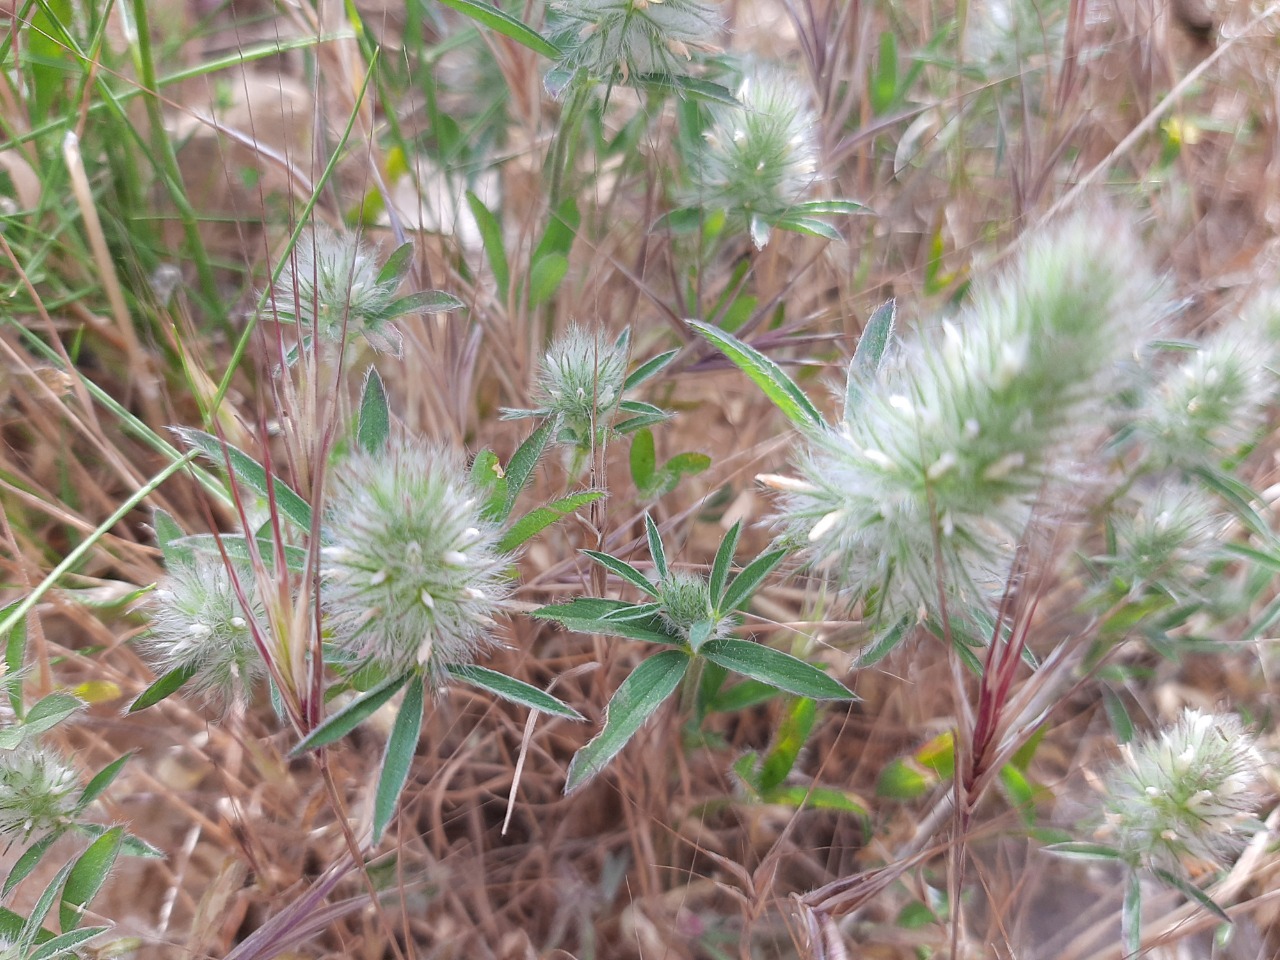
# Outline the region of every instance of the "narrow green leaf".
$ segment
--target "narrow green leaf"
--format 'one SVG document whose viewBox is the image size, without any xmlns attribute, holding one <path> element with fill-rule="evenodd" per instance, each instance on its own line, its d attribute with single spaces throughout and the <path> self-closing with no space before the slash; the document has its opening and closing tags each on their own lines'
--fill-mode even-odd
<svg viewBox="0 0 1280 960">
<path fill-rule="evenodd" d="M 171 515 L 159 507 L 153 509 L 153 527 L 156 536 L 157 544 L 165 558 L 166 566 L 171 563 L 170 544 L 184 536 L 183 531 Z"/>
<path fill-rule="evenodd" d="M 725 614 L 743 607 L 747 604 L 761 584 L 788 556 L 788 551 L 784 549 L 769 552 L 755 559 L 735 577 L 726 590 L 721 605 L 717 608 L 719 613 Z"/>
<path fill-rule="evenodd" d="M 689 76 L 674 74 L 646 74 L 631 78 L 631 86 L 644 87 L 653 90 L 674 93 L 679 96 L 726 106 L 737 106 L 741 105 L 729 89 L 720 84 Z"/>
<path fill-rule="evenodd" d="M 203 554 L 220 560 L 224 554 L 233 561 L 252 562 L 256 556 L 261 558 L 268 569 L 272 569 L 275 553 L 274 543 L 260 536 L 256 542 L 256 551 L 250 547 L 248 537 L 236 534 L 192 534 L 175 541 L 174 546 L 187 549 L 193 554 Z M 296 572 L 304 571 L 309 552 L 304 548 L 286 544 L 283 549 L 287 569 Z"/>
<path fill-rule="evenodd" d="M 542 305 L 557 291 L 567 272 L 569 263 L 567 255 L 557 252 L 550 252 L 533 262 L 529 275 L 529 303 L 532 308 Z"/>
<path fill-rule="evenodd" d="M 789 806 L 799 809 L 831 810 L 849 813 L 859 816 L 868 816 L 869 812 L 865 805 L 848 793 L 828 788 L 796 785 L 794 786 L 781 786 L 765 791 L 761 798 L 761 802 Z"/>
<path fill-rule="evenodd" d="M 754 382 L 766 395 L 792 422 L 805 429 L 811 429 L 823 423 L 818 410 L 784 371 L 773 361 L 737 338 L 714 327 L 689 319 L 688 324 L 720 350 Z"/>
<path fill-rule="evenodd" d="M 123 827 L 117 826 L 108 829 L 90 845 L 77 860 L 67 879 L 61 900 L 59 915 L 62 931 L 69 931 L 78 926 L 83 910 L 100 890 L 115 863 L 120 851 L 123 839 Z"/>
<path fill-rule="evenodd" d="M 537 618 L 555 620 L 566 628 L 580 633 L 605 635 L 665 644 L 681 642 L 657 616 L 651 614 L 640 619 L 631 619 L 624 616 L 609 616 L 640 610 L 633 604 L 596 598 L 578 598 L 568 603 L 540 608 L 531 614 Z"/>
<path fill-rule="evenodd" d="M 384 449 L 389 439 L 391 426 L 389 404 L 384 384 L 376 369 L 371 366 L 367 373 L 361 397 L 357 431 L 357 443 L 365 452 L 373 454 Z"/>
<path fill-rule="evenodd" d="M 1121 854 L 1113 848 L 1102 844 L 1078 841 L 1068 841 L 1045 846 L 1046 851 L 1062 856 L 1079 859 L 1117 861 L 1122 859 Z"/>
<path fill-rule="evenodd" d="M 665 552 L 657 526 L 650 514 L 646 512 L 645 517 L 646 534 L 650 551 L 659 581 L 669 579 L 669 572 Z"/>
<path fill-rule="evenodd" d="M 23 720 L 25 713 L 22 692 L 22 685 L 19 679 L 25 660 L 27 633 L 27 618 L 25 614 L 14 619 L 4 638 L 5 646 L 5 676 L 11 679 L 5 686 L 11 708 L 16 719 Z M 15 601 L 0 610 L 1 615 L 21 601 Z"/>
<path fill-rule="evenodd" d="M 631 413 L 650 418 L 657 418 L 663 420 L 670 419 L 670 413 L 657 406 L 643 401 L 633 400 L 623 400 L 617 405 L 620 412 Z"/>
<path fill-rule="evenodd" d="M 127 713 L 136 713 L 162 701 L 177 691 L 191 679 L 197 671 L 197 665 L 190 665 L 173 669 L 156 680 L 141 693 L 128 708 Z"/>
<path fill-rule="evenodd" d="M 640 365 L 626 378 L 623 388 L 624 392 L 638 387 L 646 381 L 654 376 L 670 364 L 678 354 L 680 350 L 674 349 L 660 354 Z"/>
<path fill-rule="evenodd" d="M 34 705 L 26 715 L 24 726 L 26 733 L 31 734 L 43 732 L 57 725 L 75 713 L 84 708 L 85 704 L 82 700 L 71 694 L 63 692 L 55 692 L 44 697 Z"/>
<path fill-rule="evenodd" d="M 1217 917 L 1227 923 L 1232 923 L 1231 918 L 1223 908 L 1219 905 L 1205 892 L 1185 878 L 1166 870 L 1157 868 L 1153 870 L 1156 877 L 1166 884 L 1182 893 L 1189 899 Z"/>
<path fill-rule="evenodd" d="M 854 665 L 854 669 L 860 669 L 879 662 L 897 647 L 908 634 L 911 625 L 909 617 L 904 617 L 891 626 L 861 651 Z"/>
<path fill-rule="evenodd" d="M 392 316 L 402 316 L 426 313 L 433 314 L 462 309 L 465 305 L 460 299 L 443 291 L 431 290 L 410 294 L 397 299 L 387 306 L 388 314 Z"/>
<path fill-rule="evenodd" d="M 334 742 L 353 730 L 389 700 L 412 678 L 416 678 L 416 673 L 410 672 L 389 678 L 323 721 L 290 750 L 289 756 L 296 756 L 321 746 Z"/>
<path fill-rule="evenodd" d="M 1114 690 L 1104 684 L 1101 689 L 1103 705 L 1116 737 L 1116 742 L 1122 745 L 1131 742 L 1135 734 L 1134 726 L 1122 699 Z"/>
<path fill-rule="evenodd" d="M 872 72 L 868 89 L 869 100 L 874 114 L 879 115 L 888 110 L 897 99 L 899 76 L 897 39 L 891 31 L 885 30 L 880 35 L 878 63 Z"/>
<path fill-rule="evenodd" d="M 3 887 L 0 891 L 0 897 L 7 898 L 16 886 L 31 873 L 34 868 L 38 865 L 55 841 L 62 836 L 62 832 L 52 832 L 42 837 L 25 850 L 15 863 L 4 883 Z"/>
<path fill-rule="evenodd" d="M 281 512 L 299 528 L 310 531 L 313 514 L 310 505 L 279 478 L 273 478 L 269 486 L 265 469 L 249 456 L 236 448 L 205 432 L 189 428 L 176 428 L 175 432 L 188 447 L 199 451 L 210 461 L 221 468 L 229 464 L 236 480 L 246 485 L 263 496 L 268 496 L 269 488 Z"/>
<path fill-rule="evenodd" d="M 1127 956 L 1138 958 L 1141 954 L 1141 883 L 1137 871 L 1131 869 L 1128 874 L 1122 906 L 1121 927 L 1121 938 L 1125 945 Z"/>
<path fill-rule="evenodd" d="M 641 428 L 636 431 L 631 443 L 629 458 L 631 476 L 637 491 L 644 492 L 648 490 L 652 483 L 656 466 L 656 451 L 652 432 L 646 428 Z"/>
<path fill-rule="evenodd" d="M 104 926 L 100 926 L 67 931 L 44 941 L 31 953 L 27 955 L 26 960 L 51 960 L 56 957 L 71 957 L 76 955 L 68 952 L 106 932 L 111 928 Z"/>
<path fill-rule="evenodd" d="M 1247 485 L 1231 475 L 1220 470 L 1201 468 L 1194 471 L 1197 478 L 1224 500 L 1224 501 L 1249 528 L 1265 542 L 1273 542 L 1274 536 L 1267 524 L 1250 505 L 1250 501 L 1259 501 L 1258 494 Z"/>
<path fill-rule="evenodd" d="M 41 920 L 47 915 L 68 877 L 75 865 L 75 860 L 65 864 L 46 887 L 36 902 L 31 912 L 24 922 L 17 938 L 16 955 L 24 957 L 34 944 L 48 939 L 41 927 Z"/>
<path fill-rule="evenodd" d="M 551 60 L 560 60 L 562 53 L 558 47 L 516 18 L 498 8 L 476 0 L 439 0 L 442 4 L 455 10 L 475 21 Z"/>
<path fill-rule="evenodd" d="M 894 331 L 896 316 L 896 300 L 891 299 L 874 311 L 865 326 L 847 372 L 844 411 L 844 419 L 849 422 L 860 405 L 866 386 L 875 380 L 887 354 L 887 348 Z"/>
<path fill-rule="evenodd" d="M 647 412 L 619 420 L 612 425 L 612 429 L 616 434 L 623 435 L 631 434 L 641 429 L 663 423 L 670 419 L 670 413 L 653 408 L 658 412 Z M 625 404 L 632 401 L 624 401 Z"/>
<path fill-rule="evenodd" d="M 414 248 L 412 242 L 406 242 L 397 248 L 390 256 L 379 272 L 375 282 L 379 285 L 389 284 L 393 281 L 398 285 L 407 274 L 411 266 L 411 260 Z"/>
<path fill-rule="evenodd" d="M 856 201 L 844 199 L 833 199 L 812 201 L 796 204 L 789 208 L 790 213 L 806 216 L 841 215 L 865 213 L 871 212 L 870 208 L 863 204 Z"/>
<path fill-rule="evenodd" d="M 493 694 L 503 699 L 521 706 L 571 720 L 581 721 L 585 719 L 577 710 L 536 687 L 496 671 L 475 665 L 458 665 L 449 668 L 449 674 L 460 681 Z"/>
<path fill-rule="evenodd" d="M 591 550 L 584 549 L 582 552 L 624 580 L 632 584 L 650 597 L 658 597 L 658 592 L 655 586 L 637 569 L 624 561 L 607 554 Z"/>
<path fill-rule="evenodd" d="M 775 220 L 772 224 L 774 228 L 790 232 L 813 236 L 835 242 L 843 242 L 843 235 L 834 227 L 824 220 L 792 214 L 787 214 Z"/>
<path fill-rule="evenodd" d="M 417 677 L 408 686 L 386 746 L 375 797 L 371 842 L 376 846 L 395 811 L 398 800 L 406 782 L 417 747 L 424 714 L 424 682 Z"/>
<path fill-rule="evenodd" d="M 508 517 L 518 496 L 529 480 L 544 452 L 555 426 L 554 422 L 547 422 L 541 426 L 523 442 L 513 455 L 505 473 L 507 496 L 503 514 L 495 519 L 501 521 Z"/>
<path fill-rule="evenodd" d="M 783 695 L 775 686 L 754 680 L 744 680 L 720 691 L 708 704 L 706 709 L 710 712 L 719 712 L 732 713 L 747 709 L 772 700 Z"/>
<path fill-rule="evenodd" d="M 508 296 L 510 277 L 508 262 L 504 246 L 501 225 L 491 210 L 472 191 L 466 191 L 466 197 L 470 210 L 477 225 L 490 268 L 494 276 L 499 300 L 505 303 Z"/>
<path fill-rule="evenodd" d="M 740 536 L 742 524 L 739 520 L 730 529 L 721 540 L 712 564 L 709 580 L 709 592 L 716 610 L 720 610 L 727 580 Z"/>
<path fill-rule="evenodd" d="M 523 516 L 510 527 L 499 542 L 499 549 L 504 552 L 512 551 L 553 523 L 576 512 L 580 508 L 605 496 L 604 491 L 586 491 L 567 496 L 535 509 Z"/>
<path fill-rule="evenodd" d="M 575 791 L 600 772 L 616 756 L 675 689 L 687 671 L 690 661 L 688 655 L 682 651 L 668 649 L 642 661 L 623 682 L 610 700 L 601 732 L 576 753 L 570 765 L 565 790 L 566 795 Z"/>
<path fill-rule="evenodd" d="M 135 751 L 128 751 L 120 757 L 112 761 L 95 775 L 81 793 L 75 807 L 77 815 L 84 810 L 106 790 L 115 779 L 132 756 Z"/>
<path fill-rule="evenodd" d="M 800 697 L 791 702 L 775 734 L 773 743 L 760 765 L 758 779 L 760 792 L 768 791 L 781 786 L 790 775 L 802 749 L 807 741 L 816 720 L 817 713 L 815 700 L 805 697 Z"/>
<path fill-rule="evenodd" d="M 718 638 L 705 643 L 700 653 L 708 659 L 731 671 L 771 685 L 788 692 L 818 700 L 853 700 L 857 697 L 843 685 L 816 667 L 790 655 L 761 644 L 733 638 Z"/>
</svg>

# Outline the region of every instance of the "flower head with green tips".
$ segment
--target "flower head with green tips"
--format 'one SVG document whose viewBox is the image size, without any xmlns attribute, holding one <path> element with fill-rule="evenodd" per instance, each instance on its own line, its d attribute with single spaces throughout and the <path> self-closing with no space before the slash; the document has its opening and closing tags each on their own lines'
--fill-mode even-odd
<svg viewBox="0 0 1280 960">
<path fill-rule="evenodd" d="M 1123 749 L 1123 760 L 1106 778 L 1105 822 L 1118 850 L 1130 863 L 1176 872 L 1192 861 L 1217 866 L 1238 850 L 1260 798 L 1256 789 L 1263 760 L 1237 717 L 1211 714 L 1188 708 L 1173 726 Z"/>
<path fill-rule="evenodd" d="M 711 4 L 700 0 L 552 0 L 550 5 L 560 24 L 556 39 L 564 54 L 563 65 L 568 69 L 585 71 L 594 79 L 610 81 L 616 78 L 624 82 L 647 75 L 670 76 L 687 74 L 693 51 L 713 52 L 717 49 L 713 41 L 723 19 Z"/>
<path fill-rule="evenodd" d="M 255 592 L 254 579 L 247 571 L 230 572 L 221 558 L 198 554 L 186 559 L 171 561 L 167 575 L 158 583 L 147 609 L 152 625 L 141 641 L 139 649 L 161 675 L 180 669 L 193 671 L 188 687 L 204 695 L 211 702 L 224 705 L 236 700 L 247 701 L 266 670 L 254 640 L 252 623 L 263 623 L 263 610 Z M 236 588 L 236 580 L 252 611 L 246 612 Z"/>
<path fill-rule="evenodd" d="M 393 674 L 421 667 L 430 682 L 443 682 L 449 666 L 469 664 L 493 642 L 494 615 L 502 608 L 510 587 L 504 572 L 512 559 L 498 548 L 498 529 L 481 516 L 478 496 L 456 457 L 439 447 L 409 442 L 393 442 L 386 451 L 354 453 L 336 466 L 331 475 L 326 514 L 331 538 L 322 550 L 325 606 L 336 646 L 354 657 L 365 658 Z"/>
<path fill-rule="evenodd" d="M 80 777 L 73 768 L 51 751 L 28 744 L 12 750 L 0 752 L 0 834 L 21 834 L 28 837 L 60 828 L 72 820 L 81 788 Z"/>
</svg>

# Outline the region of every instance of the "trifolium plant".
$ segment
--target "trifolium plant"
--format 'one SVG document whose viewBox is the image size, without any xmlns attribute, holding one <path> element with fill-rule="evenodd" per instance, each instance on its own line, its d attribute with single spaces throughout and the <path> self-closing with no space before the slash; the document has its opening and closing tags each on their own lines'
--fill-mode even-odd
<svg viewBox="0 0 1280 960">
<path fill-rule="evenodd" d="M 59 830 L 70 824 L 76 815 L 81 787 L 80 777 L 73 767 L 52 751 L 28 742 L 12 750 L 0 751 L 0 835 L 20 835 L 24 838 Z"/>
<path fill-rule="evenodd" d="M 552 0 L 550 6 L 555 16 L 554 39 L 563 52 L 562 69 L 583 72 L 592 80 L 624 83 L 645 77 L 668 77 L 688 74 L 694 52 L 714 52 L 718 49 L 714 41 L 723 20 L 713 5 L 702 0 Z"/>
<path fill-rule="evenodd" d="M 505 571 L 512 558 L 498 547 L 499 531 L 481 515 L 481 500 L 458 459 L 440 447 L 412 442 L 390 443 L 384 451 L 357 451 L 337 464 L 330 475 L 327 514 L 331 538 L 321 550 L 324 605 L 336 647 L 353 657 L 375 663 L 391 676 L 419 667 L 429 682 L 440 683 L 450 666 L 472 663 L 481 651 L 493 644 L 494 619 L 511 590 Z"/>
</svg>

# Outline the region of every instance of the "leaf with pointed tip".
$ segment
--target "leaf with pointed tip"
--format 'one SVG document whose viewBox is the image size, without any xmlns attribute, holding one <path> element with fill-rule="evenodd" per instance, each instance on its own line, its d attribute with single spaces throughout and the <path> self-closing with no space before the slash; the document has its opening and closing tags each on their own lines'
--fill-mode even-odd
<svg viewBox="0 0 1280 960">
<path fill-rule="evenodd" d="M 706 642 L 699 652 L 703 656 L 726 669 L 785 691 L 817 700 L 854 700 L 859 699 L 842 684 L 813 665 L 790 655 L 761 644 L 732 638 L 720 638 Z"/>
<path fill-rule="evenodd" d="M 727 614 L 742 607 L 748 603 L 760 585 L 788 556 L 788 551 L 784 549 L 769 552 L 757 558 L 739 573 L 728 587 L 717 610 L 722 614 Z"/>
<path fill-rule="evenodd" d="M 495 6 L 475 0 L 440 0 L 441 3 L 459 12 L 477 22 L 551 60 L 560 60 L 563 54 L 557 46 L 533 30 L 521 21 Z"/>
<path fill-rule="evenodd" d="M 736 337 L 708 324 L 689 319 L 688 325 L 719 349 L 755 383 L 766 395 L 792 422 L 805 429 L 811 429 L 822 424 L 822 418 L 816 407 L 782 369 L 772 360 Z"/>
<path fill-rule="evenodd" d="M 509 552 L 514 550 L 549 526 L 561 519 L 574 513 L 580 508 L 604 497 L 604 491 L 587 491 L 576 494 L 572 494 L 537 508 L 524 515 L 510 527 L 500 540 L 498 547 L 500 551 Z"/>
<path fill-rule="evenodd" d="M 495 215 L 480 199 L 477 195 L 468 190 L 465 197 L 481 236 L 482 244 L 495 280 L 499 302 L 505 302 L 507 298 L 510 274 L 504 245 L 501 225 Z"/>
<path fill-rule="evenodd" d="M 153 527 L 155 531 L 157 543 L 163 554 L 166 566 L 172 565 L 174 561 L 179 559 L 180 549 L 176 554 L 171 552 L 174 541 L 181 539 L 184 535 L 181 528 L 169 513 L 160 508 L 155 508 L 153 512 Z"/>
<path fill-rule="evenodd" d="M 717 550 L 712 566 L 709 581 L 709 592 L 715 608 L 720 609 L 724 591 L 741 531 L 742 524 L 739 520 L 726 533 Z"/>
<path fill-rule="evenodd" d="M 586 720 L 577 710 L 548 693 L 515 678 L 477 665 L 456 665 L 448 668 L 449 675 L 455 679 L 491 693 L 509 702 L 556 716 L 577 721 Z"/>
<path fill-rule="evenodd" d="M 645 519 L 646 533 L 648 544 L 658 577 L 660 581 L 668 579 L 669 573 L 665 552 L 657 526 L 650 514 L 646 512 Z"/>
<path fill-rule="evenodd" d="M 583 549 L 583 553 L 621 578 L 635 586 L 650 597 L 658 597 L 658 592 L 655 586 L 637 569 L 624 561 L 607 554 L 591 550 Z"/>
<path fill-rule="evenodd" d="M 682 640 L 672 633 L 663 621 L 654 613 L 647 613 L 634 619 L 624 616 L 633 611 L 641 615 L 641 609 L 634 604 L 597 598 L 578 598 L 567 603 L 540 608 L 532 613 L 535 618 L 555 620 L 571 631 L 587 634 L 597 634 L 665 644 L 679 644 Z"/>
<path fill-rule="evenodd" d="M 229 465 L 234 478 L 265 497 L 274 495 L 276 504 L 285 516 L 303 530 L 310 530 L 312 521 L 312 510 L 308 503 L 279 478 L 268 479 L 265 469 L 256 461 L 240 450 L 205 432 L 188 428 L 176 428 L 175 432 L 188 447 L 199 451 L 210 461 L 221 468 Z"/>
<path fill-rule="evenodd" d="M 63 931 L 70 931 L 78 925 L 84 909 L 104 884 L 119 855 L 123 840 L 123 827 L 116 826 L 108 829 L 99 837 L 93 841 L 75 862 L 64 887 L 59 912 L 60 921 Z"/>
<path fill-rule="evenodd" d="M 774 228 L 790 232 L 813 236 L 839 243 L 843 238 L 839 231 L 824 220 L 813 217 L 807 217 L 789 214 L 779 218 L 772 223 Z"/>
<path fill-rule="evenodd" d="M 863 331 L 847 372 L 844 417 L 847 423 L 858 407 L 867 385 L 874 382 L 883 364 L 896 321 L 896 300 L 891 299 L 874 311 Z"/>
<path fill-rule="evenodd" d="M 74 809 L 77 815 L 84 810 L 106 790 L 119 774 L 127 762 L 133 755 L 134 751 L 129 751 L 107 765 L 95 775 L 81 793 Z"/>
<path fill-rule="evenodd" d="M 1158 868 L 1153 871 L 1156 877 L 1166 884 L 1182 893 L 1189 899 L 1228 924 L 1232 922 L 1230 915 L 1206 893 L 1188 880 L 1172 872 Z"/>
<path fill-rule="evenodd" d="M 629 462 L 632 479 L 638 492 L 645 492 L 653 482 L 656 466 L 656 450 L 652 432 L 644 427 L 637 430 L 632 440 L 629 455 Z"/>
<path fill-rule="evenodd" d="M 324 720 L 290 750 L 289 756 L 295 756 L 336 741 L 352 731 L 395 695 L 412 678 L 417 679 L 417 673 L 413 671 L 398 676 L 390 677 Z"/>
<path fill-rule="evenodd" d="M 861 651 L 855 665 L 856 668 L 862 668 L 878 662 L 895 649 L 908 634 L 911 625 L 909 617 L 903 617 L 886 630 L 870 644 Z"/>
<path fill-rule="evenodd" d="M 50 960 L 76 956 L 71 950 L 107 932 L 111 928 L 104 926 L 99 926 L 70 930 L 45 940 L 32 952 L 26 956 L 26 960 Z"/>
<path fill-rule="evenodd" d="M 7 897 L 20 882 L 25 879 L 40 862 L 49 849 L 62 835 L 62 831 L 55 831 L 47 834 L 36 841 L 18 858 L 4 882 L 3 887 L 0 891 L 0 897 Z"/>
<path fill-rule="evenodd" d="M 543 454 L 556 424 L 549 421 L 541 426 L 523 442 L 513 455 L 505 471 L 507 490 L 506 499 L 502 514 L 494 519 L 501 521 L 508 517 L 517 498 L 526 485 Z"/>
<path fill-rule="evenodd" d="M 658 373 L 671 363 L 680 352 L 677 348 L 658 355 L 637 367 L 625 380 L 623 390 L 627 391 L 637 387 Z"/>
<path fill-rule="evenodd" d="M 375 368 L 371 366 L 367 373 L 361 397 L 357 431 L 357 443 L 366 453 L 377 453 L 385 447 L 390 435 L 390 412 L 386 391 L 382 380 Z"/>
<path fill-rule="evenodd" d="M 689 76 L 674 74 L 645 74 L 632 77 L 631 85 L 666 92 L 673 92 L 679 96 L 726 106 L 742 106 L 733 95 L 732 91 L 720 84 Z"/>
<path fill-rule="evenodd" d="M 871 213 L 871 209 L 865 205 L 856 201 L 844 199 L 810 201 L 797 204 L 789 208 L 788 213 L 804 216 L 814 216 Z"/>
<path fill-rule="evenodd" d="M 464 303 L 456 297 L 443 291 L 431 290 L 407 295 L 392 302 L 386 309 L 389 316 L 401 316 L 426 313 L 431 314 L 454 311 L 465 307 Z"/>
<path fill-rule="evenodd" d="M 408 776 L 417 747 L 424 714 L 424 683 L 416 678 L 407 688 L 385 749 L 375 797 L 371 842 L 376 846 L 393 815 Z"/>
<path fill-rule="evenodd" d="M 414 248 L 412 242 L 405 242 L 394 251 L 380 270 L 375 282 L 379 285 L 394 283 L 398 285 L 407 274 L 411 266 L 411 259 Z"/>
<path fill-rule="evenodd" d="M 65 864 L 46 887 L 36 902 L 31 912 L 25 920 L 16 938 L 17 942 L 11 945 L 17 948 L 16 955 L 25 957 L 32 946 L 36 943 L 50 939 L 41 928 L 41 921 L 48 913 L 68 877 L 75 865 L 75 860 Z"/>
<path fill-rule="evenodd" d="M 156 680 L 139 695 L 128 708 L 127 713 L 136 713 L 162 701 L 176 692 L 194 676 L 199 667 L 193 664 L 171 670 Z"/>
<path fill-rule="evenodd" d="M 273 569 L 275 548 L 271 541 L 263 537 L 258 538 L 254 547 L 250 546 L 248 538 L 237 534 L 192 534 L 175 542 L 176 546 L 189 548 L 192 554 L 206 555 L 220 560 L 224 555 L 234 561 L 252 562 L 259 557 L 269 570 Z M 303 572 L 308 558 L 308 551 L 304 548 L 286 544 L 283 549 L 286 567 L 293 572 Z"/>
<path fill-rule="evenodd" d="M 625 746 L 668 697 L 673 693 L 690 665 L 689 656 L 684 651 L 668 650 L 654 655 L 641 662 L 623 682 L 607 705 L 604 723 L 600 733 L 576 753 L 570 765 L 564 793 L 572 793 L 600 772 Z"/>
</svg>

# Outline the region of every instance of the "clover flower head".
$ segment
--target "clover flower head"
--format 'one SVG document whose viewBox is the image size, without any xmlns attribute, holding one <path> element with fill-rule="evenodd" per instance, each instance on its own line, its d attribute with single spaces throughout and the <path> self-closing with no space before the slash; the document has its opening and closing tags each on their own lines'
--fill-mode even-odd
<svg viewBox="0 0 1280 960">
<path fill-rule="evenodd" d="M 583 69 L 594 79 L 611 80 L 619 70 L 622 82 L 645 75 L 673 76 L 687 74 L 693 51 L 713 52 L 717 49 L 712 40 L 723 21 L 712 5 L 702 0 L 552 0 L 550 5 L 558 20 L 557 43 L 565 52 L 563 66 L 572 70 Z"/>
<path fill-rule="evenodd" d="M 675 570 L 657 584 L 658 615 L 669 628 L 686 640 L 690 639 L 691 628 L 701 622 L 709 622 L 711 626 L 710 638 L 727 636 L 732 629 L 733 621 L 731 617 L 716 617 L 708 581 L 699 574 L 688 571 Z"/>
<path fill-rule="evenodd" d="M 1187 709 L 1173 726 L 1135 744 L 1123 746 L 1124 758 L 1106 777 L 1105 822 L 1119 850 L 1132 864 L 1173 871 L 1191 861 L 1217 866 L 1239 849 L 1247 828 L 1260 800 L 1256 789 L 1263 760 L 1237 717 Z"/>
<path fill-rule="evenodd" d="M 1137 426 L 1156 465 L 1192 467 L 1214 464 L 1238 452 L 1240 448 L 1256 438 L 1265 421 L 1266 411 L 1276 392 L 1276 377 L 1267 366 L 1275 352 L 1265 338 L 1260 324 L 1255 325 L 1247 312 L 1243 320 L 1217 331 L 1183 362 L 1171 368 L 1152 392 L 1138 418 Z"/>
<path fill-rule="evenodd" d="M 704 135 L 706 146 L 695 158 L 700 182 L 696 201 L 728 211 L 736 219 L 750 221 L 752 217 L 762 217 L 766 221 L 778 218 L 808 193 L 817 178 L 819 157 L 815 135 L 817 116 L 800 79 L 777 68 L 757 67 L 748 70 L 736 93 L 741 106 L 720 106 L 714 109 L 712 123 Z"/>
<path fill-rule="evenodd" d="M 950 597 L 952 614 L 990 604 L 1003 585 L 1013 545 L 1022 536 L 1045 482 L 1070 473 L 1070 452 L 1085 441 L 1097 422 L 1119 362 L 1151 331 L 1157 285 L 1139 257 L 1135 238 L 1112 218 L 1079 218 L 1029 241 L 1010 273 L 977 292 L 974 301 L 936 335 L 905 347 L 862 392 L 841 423 L 812 431 L 796 464 L 797 478 L 783 478 L 784 499 L 776 519 L 788 541 L 806 550 L 811 563 L 853 589 L 886 621 L 938 610 L 940 586 Z M 1105 254 L 1097 244 L 1101 236 L 1109 238 Z"/>
<path fill-rule="evenodd" d="M 28 744 L 0 754 L 0 834 L 21 833 L 25 836 L 51 831 L 65 825 L 73 818 L 81 787 L 80 778 L 76 771 L 61 758 L 49 750 Z"/>
<path fill-rule="evenodd" d="M 401 357 L 401 334 L 389 323 L 403 312 L 395 308 L 401 277 L 382 278 L 376 253 L 354 233 L 337 233 L 327 227 L 317 226 L 304 232 L 300 237 L 272 292 L 275 313 L 281 320 L 298 324 L 301 334 L 334 344 L 363 337 L 374 350 Z"/>
<path fill-rule="evenodd" d="M 457 458 L 441 448 L 412 442 L 395 442 L 379 453 L 356 452 L 337 465 L 331 475 L 326 515 L 332 537 L 322 550 L 323 598 L 337 647 L 379 665 L 392 674 L 420 667 L 429 681 L 442 682 L 449 666 L 470 664 L 492 640 L 493 617 L 501 608 L 510 590 L 504 571 L 511 557 L 499 549 L 499 530 L 481 516 L 478 496 Z"/>
<path fill-rule="evenodd" d="M 257 598 L 253 576 L 247 571 L 230 571 L 221 558 L 198 554 L 171 564 L 167 575 L 158 583 L 147 607 L 152 625 L 139 644 L 142 653 L 160 675 L 178 669 L 194 671 L 187 688 L 203 694 L 209 702 L 222 705 L 250 699 L 254 685 L 266 675 L 265 665 L 255 644 L 252 624 L 262 624 L 264 615 L 261 603 Z M 241 602 L 234 583 L 238 582 L 252 609 L 247 612 Z"/>
<path fill-rule="evenodd" d="M 1215 559 L 1225 519 L 1210 498 L 1197 489 L 1176 481 L 1162 483 L 1155 494 L 1115 518 L 1116 553 L 1103 561 L 1116 581 L 1127 586 L 1130 596 L 1134 598 L 1151 590 L 1158 590 L 1183 603 L 1196 594 L 1211 560 Z"/>
</svg>

